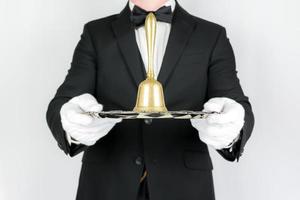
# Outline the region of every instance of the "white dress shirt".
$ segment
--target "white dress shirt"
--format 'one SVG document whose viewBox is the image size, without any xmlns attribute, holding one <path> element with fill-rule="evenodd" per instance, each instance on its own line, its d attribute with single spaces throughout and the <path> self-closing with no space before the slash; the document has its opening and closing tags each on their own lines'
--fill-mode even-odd
<svg viewBox="0 0 300 200">
<path fill-rule="evenodd" d="M 165 22 L 157 21 L 156 30 L 156 36 L 154 50 L 154 60 L 153 65 L 155 78 L 157 78 L 159 72 L 161 67 L 166 48 L 171 28 L 171 24 Z M 148 66 L 147 47 L 146 38 L 144 25 L 139 27 L 135 30 L 136 41 L 143 61 L 147 72 L 147 68 Z M 175 0 L 169 0 L 164 4 L 161 6 L 171 6 L 172 12 L 174 11 L 176 3 Z M 129 6 L 131 10 L 132 10 L 135 5 L 134 3 L 133 3 L 129 0 Z"/>
</svg>

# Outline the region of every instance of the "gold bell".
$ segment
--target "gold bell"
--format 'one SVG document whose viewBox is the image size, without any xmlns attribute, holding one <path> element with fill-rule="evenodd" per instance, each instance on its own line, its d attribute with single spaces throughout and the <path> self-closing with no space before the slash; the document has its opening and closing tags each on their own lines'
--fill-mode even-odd
<svg viewBox="0 0 300 200">
<path fill-rule="evenodd" d="M 145 22 L 145 28 L 147 44 L 148 61 L 147 72 L 147 78 L 139 84 L 137 96 L 136 104 L 133 111 L 138 112 L 167 112 L 167 109 L 165 105 L 164 97 L 163 88 L 160 82 L 156 80 L 154 76 L 153 63 L 154 59 L 153 54 L 154 56 L 154 50 L 156 30 L 156 19 L 154 14 L 150 12 L 147 16 Z"/>
</svg>

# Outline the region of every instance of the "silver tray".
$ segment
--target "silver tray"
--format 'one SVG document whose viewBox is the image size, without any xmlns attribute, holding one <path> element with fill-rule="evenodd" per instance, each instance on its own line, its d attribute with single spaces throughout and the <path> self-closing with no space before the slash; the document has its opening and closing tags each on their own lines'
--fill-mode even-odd
<svg viewBox="0 0 300 200">
<path fill-rule="evenodd" d="M 104 117 L 112 118 L 133 119 L 150 119 L 148 118 L 157 119 L 169 118 L 178 119 L 203 119 L 207 117 L 208 115 L 217 113 L 218 112 L 213 112 L 193 111 L 186 110 L 178 111 L 159 112 L 147 113 L 142 113 L 132 111 L 112 110 L 110 111 L 92 112 L 88 112 L 84 113 L 87 114 L 97 118 L 106 118 Z"/>
</svg>

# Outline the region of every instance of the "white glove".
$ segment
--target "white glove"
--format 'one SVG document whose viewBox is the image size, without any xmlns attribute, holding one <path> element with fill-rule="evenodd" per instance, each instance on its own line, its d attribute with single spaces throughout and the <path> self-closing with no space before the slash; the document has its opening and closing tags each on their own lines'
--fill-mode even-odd
<svg viewBox="0 0 300 200">
<path fill-rule="evenodd" d="M 123 120 L 120 118 L 95 118 L 82 112 L 98 112 L 102 111 L 103 107 L 102 105 L 98 103 L 96 99 L 91 95 L 86 93 L 73 98 L 63 105 L 60 111 L 62 126 L 66 133 L 69 143 L 71 141 L 75 143 L 79 143 L 84 144 L 88 146 L 95 144 L 97 140 L 98 140 L 104 136 L 113 128 L 115 124 Z M 71 138 L 75 139 L 76 141 L 72 140 Z"/>
<path fill-rule="evenodd" d="M 203 111 L 212 112 L 219 112 L 214 114 L 210 114 L 206 119 L 191 119 L 191 123 L 193 127 L 195 127 L 198 131 L 200 139 L 206 144 L 211 146 L 216 149 L 228 148 L 239 136 L 239 134 L 244 124 L 244 119 L 245 111 L 242 105 L 233 100 L 229 98 L 223 97 L 216 97 L 211 99 L 205 103 Z"/>
</svg>

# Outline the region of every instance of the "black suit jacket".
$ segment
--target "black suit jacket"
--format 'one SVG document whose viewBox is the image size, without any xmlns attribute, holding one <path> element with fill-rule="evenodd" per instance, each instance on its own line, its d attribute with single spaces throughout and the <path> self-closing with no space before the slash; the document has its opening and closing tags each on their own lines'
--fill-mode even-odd
<svg viewBox="0 0 300 200">
<path fill-rule="evenodd" d="M 81 38 L 75 50 L 71 66 L 65 79 L 50 103 L 47 112 L 47 122 L 59 146 L 64 152 L 73 156 L 84 150 L 83 162 L 77 196 L 77 200 L 90 199 L 113 200 L 136 198 L 139 181 L 144 164 L 149 172 L 148 181 L 151 200 L 183 200 L 214 199 L 213 184 L 211 173 L 212 165 L 207 146 L 200 140 L 196 129 L 192 127 L 190 120 L 161 119 L 149 121 L 139 120 L 124 120 L 116 125 L 108 134 L 91 147 L 87 147 L 83 145 L 68 145 L 61 123 L 59 112 L 62 105 L 75 96 L 90 92 L 104 106 L 104 110 L 132 110 L 135 105 L 138 84 L 147 76 L 135 38 L 134 27 L 130 21 L 130 10 L 128 4 L 120 13 L 86 23 Z M 252 131 L 254 123 L 254 118 L 248 97 L 244 95 L 238 79 L 233 51 L 226 34 L 225 27 L 204 20 L 187 13 L 177 2 L 174 13 L 170 35 L 163 61 L 158 77 L 164 88 L 165 100 L 168 110 L 202 110 L 204 102 L 213 97 L 229 97 L 240 103 L 246 111 L 245 122 L 239 141 L 235 143 L 233 150 L 224 149 L 218 151 L 225 159 L 233 161 L 239 158 Z"/>
</svg>

